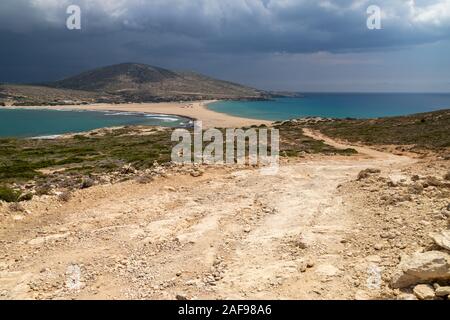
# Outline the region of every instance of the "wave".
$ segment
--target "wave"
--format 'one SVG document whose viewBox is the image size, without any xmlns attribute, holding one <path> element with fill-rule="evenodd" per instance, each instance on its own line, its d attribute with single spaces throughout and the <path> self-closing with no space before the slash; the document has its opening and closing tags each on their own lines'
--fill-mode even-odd
<svg viewBox="0 0 450 320">
<path fill-rule="evenodd" d="M 146 115 L 147 118 L 169 122 L 173 122 L 178 121 L 181 119 L 177 117 L 164 116 L 160 116 Z"/>
<path fill-rule="evenodd" d="M 144 117 L 152 119 L 159 120 L 167 122 L 172 122 L 179 121 L 181 118 L 174 116 L 163 114 L 152 114 L 140 112 L 120 111 L 112 111 L 110 112 L 106 112 L 105 114 L 109 116 L 133 116 Z"/>
</svg>

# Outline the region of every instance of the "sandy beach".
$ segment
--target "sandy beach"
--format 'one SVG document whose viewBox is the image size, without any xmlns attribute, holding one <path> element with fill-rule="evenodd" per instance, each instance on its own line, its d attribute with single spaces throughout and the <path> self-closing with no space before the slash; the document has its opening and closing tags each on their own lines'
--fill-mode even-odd
<svg viewBox="0 0 450 320">
<path fill-rule="evenodd" d="M 29 108 L 71 110 L 86 110 L 109 111 L 140 112 L 183 116 L 202 121 L 203 123 L 203 128 L 220 128 L 227 127 L 234 128 L 246 126 L 266 124 L 267 125 L 271 124 L 270 121 L 237 117 L 213 111 L 207 108 L 207 104 L 215 101 L 197 101 L 195 102 L 186 102 L 182 103 L 178 102 L 156 103 L 111 104 L 72 105 L 50 106 L 20 107 L 23 108 Z"/>
</svg>

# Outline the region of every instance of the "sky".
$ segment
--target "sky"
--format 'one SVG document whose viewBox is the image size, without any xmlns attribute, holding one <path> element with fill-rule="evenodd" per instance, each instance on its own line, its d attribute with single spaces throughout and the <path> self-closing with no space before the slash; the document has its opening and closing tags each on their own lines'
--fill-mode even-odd
<svg viewBox="0 0 450 320">
<path fill-rule="evenodd" d="M 450 92 L 450 0 L 180 0 L 0 0 L 0 82 L 41 82 L 61 79 L 96 67 L 126 62 L 145 63 L 175 70 L 191 70 L 222 79 L 241 83 L 261 89 L 306 92 L 318 91 L 377 92 Z M 69 5 L 78 5 L 81 10 L 81 30 L 68 30 L 66 23 L 69 16 L 66 11 Z M 381 9 L 381 29 L 369 29 L 367 7 L 375 5 Z"/>
</svg>

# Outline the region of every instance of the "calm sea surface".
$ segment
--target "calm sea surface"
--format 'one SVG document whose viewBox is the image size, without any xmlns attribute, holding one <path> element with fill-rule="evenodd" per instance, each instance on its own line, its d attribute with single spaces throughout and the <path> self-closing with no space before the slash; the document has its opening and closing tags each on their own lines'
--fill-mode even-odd
<svg viewBox="0 0 450 320">
<path fill-rule="evenodd" d="M 56 135 L 66 133 L 73 133 L 91 130 L 104 127 L 109 127 L 127 125 L 153 125 L 171 127 L 181 127 L 188 126 L 190 120 L 185 118 L 169 115 L 162 115 L 126 112 L 118 112 L 110 111 L 106 112 L 88 111 L 68 111 L 46 110 L 10 109 L 5 110 L 0 108 L 0 137 L 30 137 L 52 135 Z"/>
<path fill-rule="evenodd" d="M 210 110 L 226 113 L 232 115 L 257 119 L 272 120 L 284 120 L 308 116 L 315 116 L 339 118 L 371 118 L 412 114 L 450 108 L 450 94 L 338 94 L 332 93 L 328 94 L 323 93 L 319 94 L 305 94 L 305 98 L 282 98 L 271 101 L 233 101 L 217 102 L 209 105 Z"/>
</svg>

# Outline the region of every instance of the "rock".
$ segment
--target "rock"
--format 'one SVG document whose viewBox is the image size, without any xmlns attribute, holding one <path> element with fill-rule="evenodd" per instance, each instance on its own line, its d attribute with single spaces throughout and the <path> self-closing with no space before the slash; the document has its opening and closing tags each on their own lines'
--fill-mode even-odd
<svg viewBox="0 0 450 320">
<path fill-rule="evenodd" d="M 411 178 L 412 181 L 415 182 L 421 179 L 420 178 L 418 175 L 413 175 Z"/>
<path fill-rule="evenodd" d="M 370 255 L 372 256 L 367 256 L 366 259 L 368 262 L 376 263 L 380 263 L 382 262 L 382 258 L 380 256 L 376 255 Z"/>
<path fill-rule="evenodd" d="M 444 175 L 443 179 L 449 181 L 450 181 L 450 171 L 449 171 Z"/>
<path fill-rule="evenodd" d="M 83 179 L 80 187 L 82 189 L 86 189 L 91 187 L 94 186 L 95 183 L 93 179 L 87 177 Z"/>
<path fill-rule="evenodd" d="M 432 238 L 436 244 L 445 249 L 450 250 L 450 230 L 445 230 L 439 233 L 435 233 L 431 235 Z"/>
<path fill-rule="evenodd" d="M 426 188 L 430 186 L 438 187 L 442 186 L 442 182 L 438 179 L 435 177 L 431 176 L 427 176 L 422 184 L 424 188 Z"/>
<path fill-rule="evenodd" d="M 418 300 L 416 296 L 416 295 L 408 293 L 401 293 L 397 298 L 397 300 Z"/>
<path fill-rule="evenodd" d="M 381 170 L 372 168 L 368 168 L 368 169 L 363 170 L 358 174 L 357 179 L 359 181 L 367 178 L 372 174 L 377 174 L 381 173 Z"/>
<path fill-rule="evenodd" d="M 29 193 L 25 193 L 21 195 L 18 200 L 20 202 L 24 201 L 28 201 L 32 200 L 33 196 L 33 194 Z"/>
<path fill-rule="evenodd" d="M 297 239 L 294 240 L 294 242 L 295 246 L 301 249 L 306 249 L 311 245 L 309 245 L 307 240 L 304 236 L 300 234 Z"/>
<path fill-rule="evenodd" d="M 8 205 L 9 210 L 12 212 L 25 212 L 25 208 L 21 204 L 17 202 L 13 202 Z"/>
<path fill-rule="evenodd" d="M 327 264 L 324 264 L 317 266 L 316 273 L 317 273 L 323 276 L 331 277 L 336 276 L 340 274 L 340 270 L 334 266 L 332 265 Z"/>
<path fill-rule="evenodd" d="M 72 197 L 72 193 L 69 191 L 65 191 L 61 193 L 58 196 L 58 200 L 62 202 L 68 202 L 70 201 Z"/>
<path fill-rule="evenodd" d="M 358 290 L 355 295 L 354 299 L 358 301 L 367 301 L 372 299 L 372 298 L 367 292 L 360 290 Z"/>
<path fill-rule="evenodd" d="M 440 287 L 437 287 L 435 293 L 436 296 L 441 297 L 445 297 L 450 295 L 450 286 L 444 286 Z"/>
<path fill-rule="evenodd" d="M 315 261 L 311 258 L 310 258 L 306 260 L 306 264 L 307 268 L 313 268 L 315 264 Z"/>
<path fill-rule="evenodd" d="M 433 300 L 435 297 L 435 292 L 432 286 L 430 285 L 425 284 L 421 284 L 414 287 L 413 291 L 417 298 L 421 300 Z"/>
<path fill-rule="evenodd" d="M 188 300 L 188 299 L 185 295 L 181 294 L 177 294 L 176 296 L 176 300 L 182 300 L 180 301 Z"/>
<path fill-rule="evenodd" d="M 418 183 L 415 183 L 408 188 L 409 193 L 416 194 L 421 194 L 423 192 L 424 188 L 422 184 Z"/>
<path fill-rule="evenodd" d="M 383 249 L 383 245 L 379 243 L 378 243 L 374 245 L 374 249 L 378 251 Z"/>
<path fill-rule="evenodd" d="M 412 201 L 412 197 L 411 196 L 407 194 L 408 195 L 402 195 L 398 197 L 398 202 L 403 202 Z"/>
<path fill-rule="evenodd" d="M 402 288 L 419 283 L 428 282 L 434 280 L 450 280 L 450 255 L 446 253 L 438 251 L 431 251 L 423 253 L 417 253 L 409 257 L 403 258 L 394 273 L 391 279 L 391 286 L 394 288 Z"/>
<path fill-rule="evenodd" d="M 149 174 L 145 174 L 145 175 L 140 176 L 136 178 L 136 181 L 141 184 L 147 184 L 153 182 L 154 178 L 150 175 Z"/>
<path fill-rule="evenodd" d="M 193 177 L 199 177 L 203 175 L 203 171 L 197 170 L 193 171 L 189 174 Z"/>
<path fill-rule="evenodd" d="M 389 179 L 387 183 L 388 187 L 394 187 L 392 188 L 398 187 L 398 183 Z"/>
<path fill-rule="evenodd" d="M 124 174 L 133 174 L 137 173 L 137 171 L 131 164 L 128 164 L 124 165 L 121 169 L 121 173 Z"/>
</svg>

